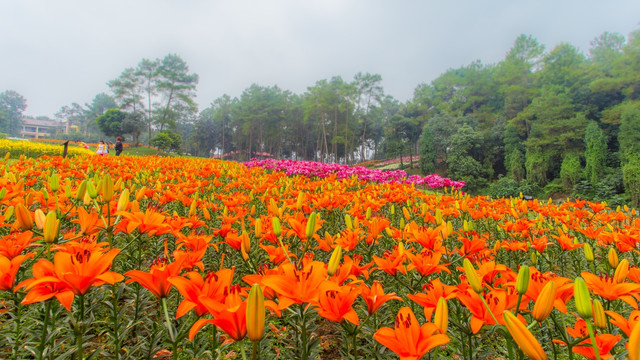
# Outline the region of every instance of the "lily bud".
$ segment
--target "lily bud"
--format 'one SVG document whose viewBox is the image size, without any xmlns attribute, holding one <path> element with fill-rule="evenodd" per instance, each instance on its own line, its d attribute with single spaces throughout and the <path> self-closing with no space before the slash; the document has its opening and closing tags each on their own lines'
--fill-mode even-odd
<svg viewBox="0 0 640 360">
<path fill-rule="evenodd" d="M 249 293 L 247 303 L 246 318 L 247 336 L 252 341 L 260 341 L 264 334 L 265 320 L 265 313 L 264 296 L 260 286 L 258 284 L 254 284 Z"/>
<path fill-rule="evenodd" d="M 516 284 L 516 288 L 517 292 L 521 295 L 525 294 L 528 289 L 529 285 L 530 277 L 530 270 L 528 266 L 521 266 L 518 273 Z"/>
<path fill-rule="evenodd" d="M 331 276 L 336 273 L 339 264 L 341 260 L 342 250 L 341 246 L 339 244 L 333 251 L 328 264 L 328 275 Z"/>
<path fill-rule="evenodd" d="M 54 193 L 58 191 L 60 187 L 60 184 L 58 175 L 55 173 L 48 177 L 48 182 L 51 189 Z"/>
<path fill-rule="evenodd" d="M 196 200 L 193 200 L 190 205 L 188 213 L 188 217 L 191 217 L 195 215 L 196 213 L 196 207 L 197 203 Z"/>
<path fill-rule="evenodd" d="M 254 228 L 255 226 L 254 233 L 256 237 L 256 238 L 260 238 L 262 234 L 262 223 L 260 218 L 259 218 L 255 220 Z"/>
<path fill-rule="evenodd" d="M 440 297 L 436 307 L 434 319 L 434 323 L 439 330 L 444 334 L 446 334 L 448 329 L 448 305 L 446 300 L 444 297 Z"/>
<path fill-rule="evenodd" d="M 67 198 L 71 198 L 72 196 L 71 188 L 70 185 L 65 185 L 64 190 L 65 195 Z"/>
<path fill-rule="evenodd" d="M 353 224 L 351 218 L 347 213 L 345 216 L 345 223 L 347 227 L 349 230 L 353 230 Z"/>
<path fill-rule="evenodd" d="M 243 258 L 246 262 L 249 258 L 248 252 L 250 251 L 251 244 L 249 236 L 245 233 L 244 232 L 241 236 L 241 253 L 243 257 Z"/>
<path fill-rule="evenodd" d="M 34 213 L 34 218 L 36 225 L 37 228 L 41 230 L 43 229 L 45 221 L 46 216 L 42 210 L 41 209 L 37 209 Z"/>
<path fill-rule="evenodd" d="M 205 219 L 205 220 L 210 221 L 211 219 L 211 217 L 209 212 L 207 208 L 203 208 L 202 211 L 203 211 L 203 215 Z"/>
<path fill-rule="evenodd" d="M 124 189 L 121 194 L 118 201 L 117 206 L 117 211 L 125 211 L 129 203 L 129 198 L 130 192 L 129 194 L 129 189 Z"/>
<path fill-rule="evenodd" d="M 545 320 L 550 314 L 553 309 L 553 305 L 556 297 L 557 291 L 556 285 L 554 281 L 549 281 L 543 288 L 540 292 L 536 300 L 533 311 L 532 316 L 536 321 L 541 322 Z"/>
<path fill-rule="evenodd" d="M 22 203 L 18 203 L 15 208 L 16 218 L 20 227 L 24 231 L 31 230 L 33 227 L 33 221 L 31 215 L 29 211 Z"/>
<path fill-rule="evenodd" d="M 592 308 L 590 295 L 586 284 L 583 278 L 579 277 L 575 279 L 574 286 L 574 294 L 576 309 L 578 313 L 582 318 L 586 320 L 592 318 Z"/>
<path fill-rule="evenodd" d="M 296 209 L 299 210 L 301 209 L 304 197 L 303 191 L 302 193 L 301 191 L 298 195 L 296 203 Z"/>
<path fill-rule="evenodd" d="M 604 309 L 602 303 L 598 300 L 597 299 L 593 301 L 593 321 L 596 327 L 597 327 L 601 329 L 606 329 L 607 327 L 607 321 Z"/>
<path fill-rule="evenodd" d="M 404 229 L 405 227 L 405 222 L 404 218 L 401 218 L 400 221 L 400 229 Z"/>
<path fill-rule="evenodd" d="M 368 222 L 371 219 L 372 211 L 370 207 L 367 207 L 366 214 L 366 216 L 365 217 Z"/>
<path fill-rule="evenodd" d="M 113 181 L 110 175 L 108 173 L 102 180 L 102 197 L 105 202 L 110 202 L 113 198 L 114 190 L 114 186 Z"/>
<path fill-rule="evenodd" d="M 390 211 L 391 215 L 395 215 L 395 206 L 393 203 L 390 208 Z"/>
<path fill-rule="evenodd" d="M 50 244 L 55 241 L 58 233 L 59 225 L 59 220 L 57 219 L 57 215 L 55 211 L 50 211 L 46 216 L 44 225 L 44 229 L 43 233 L 45 242 Z"/>
<path fill-rule="evenodd" d="M 316 212 L 312 212 L 307 222 L 306 227 L 306 238 L 308 242 L 311 237 L 312 237 L 315 232 L 316 219 L 317 215 Z"/>
<path fill-rule="evenodd" d="M 10 219 L 14 213 L 14 206 L 9 206 L 6 210 L 4 214 L 6 220 Z"/>
<path fill-rule="evenodd" d="M 95 187 L 92 181 L 88 181 L 86 185 L 86 192 L 91 199 L 95 199 L 98 195 L 97 189 Z"/>
<path fill-rule="evenodd" d="M 86 190 L 87 185 L 87 181 L 85 180 L 83 180 L 80 184 L 77 190 L 75 198 L 78 202 L 79 201 L 83 200 Z"/>
<path fill-rule="evenodd" d="M 435 216 L 436 224 L 439 225 L 443 222 L 442 213 L 441 209 L 437 208 L 435 212 Z"/>
<path fill-rule="evenodd" d="M 608 253 L 608 261 L 611 268 L 617 268 L 618 264 L 618 255 L 615 249 L 611 247 Z"/>
<path fill-rule="evenodd" d="M 626 278 L 629 272 L 629 261 L 626 259 L 622 259 L 619 263 L 614 273 L 613 279 L 614 283 L 622 283 Z"/>
<path fill-rule="evenodd" d="M 474 267 L 468 258 L 464 258 L 463 265 L 468 281 L 472 288 L 476 293 L 480 293 L 482 289 L 481 279 L 478 276 L 476 272 Z"/>
<path fill-rule="evenodd" d="M 0 201 L 4 199 L 5 197 L 7 192 L 6 188 L 3 187 L 0 191 Z"/>
<path fill-rule="evenodd" d="M 628 356 L 629 360 L 640 360 L 640 322 L 637 322 L 633 328 L 629 336 L 628 345 L 627 347 L 628 351 Z"/>
<path fill-rule="evenodd" d="M 583 249 L 585 257 L 588 262 L 593 262 L 595 259 L 592 247 L 587 243 L 585 243 L 583 247 Z"/>
<path fill-rule="evenodd" d="M 135 198 L 138 202 L 142 200 L 142 199 L 145 195 L 146 191 L 146 187 L 144 186 L 143 185 L 135 194 Z"/>
<path fill-rule="evenodd" d="M 546 360 L 547 356 L 540 344 L 527 328 L 528 327 L 519 320 L 510 311 L 506 311 L 502 313 L 504 321 L 509 332 L 522 351 L 530 358 L 536 360 Z"/>
<path fill-rule="evenodd" d="M 535 265 L 537 265 L 538 261 L 538 255 L 537 251 L 533 251 L 530 256 L 531 258 L 531 262 Z"/>
<path fill-rule="evenodd" d="M 272 219 L 272 223 L 274 234 L 278 237 L 280 237 L 281 233 L 281 226 L 280 221 L 277 217 L 273 217 Z"/>
<path fill-rule="evenodd" d="M 402 209 L 404 217 L 407 221 L 411 219 L 411 216 L 408 209 L 406 208 L 408 207 L 403 207 Z"/>
</svg>

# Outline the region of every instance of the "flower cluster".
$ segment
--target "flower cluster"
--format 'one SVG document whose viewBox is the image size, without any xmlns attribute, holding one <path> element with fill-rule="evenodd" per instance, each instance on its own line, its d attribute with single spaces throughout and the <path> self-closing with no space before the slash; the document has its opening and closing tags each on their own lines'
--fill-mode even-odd
<svg viewBox="0 0 640 360">
<path fill-rule="evenodd" d="M 270 159 L 262 160 L 253 159 L 244 164 L 248 167 L 258 167 L 271 170 L 283 171 L 288 175 L 300 175 L 311 177 L 325 178 L 330 176 L 335 175 L 337 179 L 345 179 L 353 177 L 365 181 L 369 181 L 381 183 L 391 183 L 404 184 L 423 185 L 434 188 L 452 187 L 456 189 L 461 189 L 464 185 L 464 181 L 455 181 L 448 178 L 443 178 L 436 174 L 433 174 L 425 176 L 415 175 L 410 176 L 403 170 L 384 171 L 380 169 L 371 169 L 361 166 L 351 166 L 333 163 L 332 164 L 309 161 L 279 160 Z"/>
<path fill-rule="evenodd" d="M 591 359 L 640 358 L 640 269 L 637 263 L 640 223 L 636 209 L 610 209 L 604 204 L 576 200 L 563 203 L 472 197 L 456 191 L 428 193 L 404 183 L 364 181 L 355 176 L 289 176 L 285 173 L 216 160 L 185 158 L 80 156 L 70 159 L 44 157 L 6 162 L 0 180 L 0 312 L 0 358 L 146 358 L 207 359 L 250 352 L 251 358 L 304 359 L 325 358 L 338 353 L 344 358 L 421 359 L 473 358 L 486 352 L 505 358 L 523 354 L 533 359 L 585 357 Z"/>
</svg>

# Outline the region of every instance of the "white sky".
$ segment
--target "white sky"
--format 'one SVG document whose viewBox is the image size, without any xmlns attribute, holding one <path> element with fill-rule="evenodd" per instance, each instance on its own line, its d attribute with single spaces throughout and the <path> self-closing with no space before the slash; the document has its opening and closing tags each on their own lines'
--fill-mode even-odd
<svg viewBox="0 0 640 360">
<path fill-rule="evenodd" d="M 419 0 L 229 0 L 225 1 L 183 0 L 59 0 L 0 0 L 0 91 L 14 89 L 28 99 L 26 114 L 51 116 L 64 105 L 89 103 L 97 93 L 108 92 L 107 82 L 117 77 L 126 67 L 134 67 L 144 58 L 161 58 L 170 53 L 179 54 L 200 78 L 196 100 L 202 110 L 223 93 L 236 98 L 253 83 L 265 86 L 277 85 L 281 88 L 300 94 L 317 81 L 339 75 L 347 82 L 359 71 L 381 74 L 385 92 L 403 102 L 411 98 L 417 85 L 430 82 L 448 69 L 460 67 L 478 59 L 487 64 L 500 62 L 519 34 L 531 35 L 549 50 L 561 42 L 568 42 L 587 54 L 590 41 L 605 31 L 627 34 L 640 28 L 640 0 L 534 0 L 435 1 Z"/>
</svg>

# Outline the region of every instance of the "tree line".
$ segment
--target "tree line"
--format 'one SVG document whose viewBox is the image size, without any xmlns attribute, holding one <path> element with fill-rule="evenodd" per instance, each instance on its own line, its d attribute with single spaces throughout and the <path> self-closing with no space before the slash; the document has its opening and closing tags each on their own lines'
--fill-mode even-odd
<svg viewBox="0 0 640 360">
<path fill-rule="evenodd" d="M 636 149 L 640 134 L 640 29 L 629 36 L 606 32 L 595 38 L 586 55 L 569 43 L 561 43 L 548 51 L 532 36 L 520 35 L 501 62 L 486 65 L 480 61 L 448 70 L 431 82 L 419 84 L 415 89 L 413 98 L 403 103 L 384 92 L 380 74 L 358 73 L 349 81 L 339 76 L 319 80 L 300 95 L 274 86 L 251 85 L 237 97 L 222 95 L 199 113 L 194 99 L 198 78 L 177 54 L 154 60 L 143 59 L 138 65 L 124 70 L 120 76 L 108 83 L 111 93 L 97 95 L 92 104 L 64 106 L 56 116 L 77 123 L 85 137 L 97 133 L 131 135 L 135 142 L 139 140 L 201 156 L 232 154 L 240 161 L 265 152 L 275 157 L 353 164 L 373 159 L 420 155 L 420 168 L 423 173 L 437 173 L 467 182 L 466 191 L 510 195 L 520 192 L 546 195 L 571 193 L 587 198 L 639 201 L 640 190 L 640 158 Z M 0 109 L 0 120 L 6 118 L 7 111 Z"/>
</svg>

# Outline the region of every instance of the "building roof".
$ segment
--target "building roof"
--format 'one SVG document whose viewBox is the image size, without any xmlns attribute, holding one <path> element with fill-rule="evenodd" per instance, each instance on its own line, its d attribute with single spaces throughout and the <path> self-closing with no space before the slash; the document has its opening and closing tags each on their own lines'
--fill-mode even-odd
<svg viewBox="0 0 640 360">
<path fill-rule="evenodd" d="M 55 120 L 51 120 L 37 119 L 27 117 L 23 117 L 22 121 L 24 126 L 44 126 L 55 127 L 64 126 L 65 124 Z"/>
</svg>

